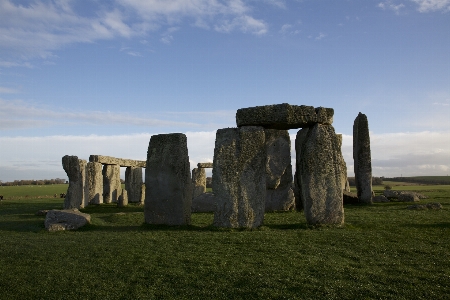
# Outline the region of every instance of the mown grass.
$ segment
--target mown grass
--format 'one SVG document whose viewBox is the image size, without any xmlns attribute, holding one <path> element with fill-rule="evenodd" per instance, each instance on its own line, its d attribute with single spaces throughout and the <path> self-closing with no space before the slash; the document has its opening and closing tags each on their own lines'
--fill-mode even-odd
<svg viewBox="0 0 450 300">
<path fill-rule="evenodd" d="M 450 194 L 448 189 L 422 190 L 430 198 L 421 202 L 439 202 L 444 206 L 443 210 L 414 211 L 406 209 L 407 203 L 379 203 L 369 206 L 349 205 L 345 207 L 346 224 L 343 228 L 307 226 L 302 212 L 266 213 L 264 226 L 256 230 L 242 230 L 220 229 L 212 227 L 213 214 L 192 214 L 192 226 L 156 226 L 143 223 L 143 207 L 137 206 L 119 208 L 112 204 L 87 207 L 84 212 L 91 214 L 92 224 L 73 232 L 46 233 L 43 225 L 44 217 L 34 215 L 38 209 L 61 208 L 63 199 L 36 199 L 4 200 L 0 205 L 0 299 L 257 299 L 449 299 L 450 290 Z"/>
</svg>

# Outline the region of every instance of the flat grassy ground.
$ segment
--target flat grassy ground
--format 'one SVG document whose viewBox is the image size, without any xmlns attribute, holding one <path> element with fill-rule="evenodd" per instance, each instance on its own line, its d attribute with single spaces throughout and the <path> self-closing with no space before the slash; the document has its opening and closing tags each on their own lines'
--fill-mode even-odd
<svg viewBox="0 0 450 300">
<path fill-rule="evenodd" d="M 192 226 L 171 227 L 143 224 L 143 207 L 133 206 L 118 208 L 114 205 L 91 206 L 81 211 L 91 214 L 92 224 L 77 231 L 48 233 L 44 228 L 44 217 L 34 215 L 38 209 L 62 208 L 63 198 L 25 198 L 5 200 L 0 203 L 0 299 L 316 299 L 450 299 L 450 189 L 446 186 L 430 189 L 418 185 L 416 189 L 429 197 L 421 203 L 440 202 L 445 208 L 441 210 L 407 210 L 408 203 L 379 203 L 369 206 L 351 205 L 345 206 L 346 225 L 342 228 L 325 227 L 315 228 L 307 226 L 302 212 L 266 213 L 264 226 L 256 230 L 239 230 L 212 228 L 213 214 L 192 214 Z"/>
</svg>

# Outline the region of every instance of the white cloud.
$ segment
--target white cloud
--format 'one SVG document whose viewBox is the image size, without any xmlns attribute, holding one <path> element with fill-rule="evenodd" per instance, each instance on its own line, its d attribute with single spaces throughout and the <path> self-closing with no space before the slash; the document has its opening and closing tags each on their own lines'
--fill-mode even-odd
<svg viewBox="0 0 450 300">
<path fill-rule="evenodd" d="M 96 125 L 120 125 L 150 127 L 162 127 L 194 129 L 197 128 L 221 128 L 225 126 L 233 125 L 235 112 L 229 111 L 199 112 L 157 112 L 157 118 L 147 117 L 143 117 L 138 113 L 124 112 L 118 113 L 114 113 L 107 111 L 69 111 L 63 108 L 53 108 L 42 107 L 35 104 L 19 100 L 5 100 L 0 98 L 0 130 L 7 130 L 65 125 L 69 126 Z M 183 122 L 177 121 L 180 114 L 183 115 Z"/>
<path fill-rule="evenodd" d="M 381 2 L 376 6 L 384 10 L 391 10 L 395 12 L 396 14 L 400 14 L 401 9 L 402 9 L 406 6 L 402 3 L 398 4 L 394 4 L 391 0 L 387 0 L 389 1 Z"/>
<path fill-rule="evenodd" d="M 326 37 L 327 35 L 321 32 L 316 38 L 315 36 L 315 40 L 320 40 Z"/>
<path fill-rule="evenodd" d="M 417 10 L 422 13 L 432 12 L 436 11 L 449 12 L 450 10 L 450 0 L 411 0 L 414 2 L 419 5 L 418 6 Z"/>
<path fill-rule="evenodd" d="M 262 35 L 268 32 L 268 26 L 264 20 L 258 19 L 251 15 L 252 9 L 243 0 L 232 0 L 224 2 L 216 0 L 193 0 L 189 1 L 181 0 L 151 0 L 147 1 L 129 0 L 117 0 L 111 3 L 108 8 L 91 1 L 93 11 L 88 15 L 81 15 L 73 10 L 71 1 L 49 1 L 37 0 L 28 5 L 21 5 L 8 0 L 0 0 L 0 51 L 9 58 L 0 65 L 10 67 L 23 65 L 23 62 L 8 62 L 8 60 L 28 60 L 37 57 L 47 59 L 53 57 L 53 52 L 68 44 L 79 43 L 90 43 L 105 39 L 112 39 L 116 37 L 132 38 L 138 36 L 142 37 L 151 32 L 167 26 L 171 27 L 186 20 L 194 20 L 195 26 L 202 28 L 213 28 L 220 32 L 229 32 L 237 30 L 246 33 Z M 161 37 L 163 42 L 169 42 L 173 38 L 169 35 Z M 270 4 L 281 7 L 283 2 L 279 1 L 269 1 Z"/>
<path fill-rule="evenodd" d="M 5 87 L 1 87 L 0 85 L 0 94 L 15 94 L 19 92 L 18 90 L 10 88 Z"/>
</svg>

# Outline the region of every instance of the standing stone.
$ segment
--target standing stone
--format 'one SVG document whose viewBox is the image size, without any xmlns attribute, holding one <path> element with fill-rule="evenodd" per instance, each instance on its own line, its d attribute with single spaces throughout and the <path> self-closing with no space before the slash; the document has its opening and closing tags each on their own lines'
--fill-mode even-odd
<svg viewBox="0 0 450 300">
<path fill-rule="evenodd" d="M 146 223 L 155 224 L 178 225 L 190 225 L 191 217 L 192 189 L 191 185 L 190 166 L 189 161 L 186 135 L 178 133 L 167 134 L 153 135 L 150 140 L 148 149 L 145 179 L 146 190 L 144 212 Z"/>
<path fill-rule="evenodd" d="M 85 178 L 86 160 L 82 160 L 75 156 L 69 156 L 67 155 L 62 158 L 62 165 L 69 179 L 69 184 L 67 192 L 65 197 L 64 204 L 64 209 L 75 209 L 83 208 L 87 205 L 85 202 Z"/>
<path fill-rule="evenodd" d="M 146 188 L 145 183 L 142 183 L 141 188 L 141 195 L 140 202 L 139 200 L 140 205 L 144 205 L 145 197 Z"/>
<path fill-rule="evenodd" d="M 104 165 L 102 173 L 103 175 L 103 199 L 104 203 L 115 203 L 117 202 L 122 190 L 120 178 L 120 165 Z"/>
<path fill-rule="evenodd" d="M 369 204 L 372 203 L 372 170 L 371 161 L 370 140 L 367 116 L 365 114 L 359 113 L 354 122 L 353 129 L 353 149 L 354 169 L 357 194 L 360 202 Z"/>
<path fill-rule="evenodd" d="M 347 172 L 347 168 L 346 163 L 342 155 L 341 156 L 342 160 L 341 161 L 341 170 L 342 174 L 341 180 L 341 184 L 343 191 L 350 192 L 350 186 L 348 180 Z M 342 154 L 342 134 L 336 134 L 337 138 L 339 147 L 339 150 Z"/>
<path fill-rule="evenodd" d="M 302 152 L 302 148 L 306 140 L 307 135 L 309 131 L 309 128 L 303 128 L 297 132 L 295 141 L 296 157 L 296 171 L 294 177 L 295 194 L 296 210 L 299 211 L 303 210 L 304 204 L 303 194 L 301 189 L 302 187 L 300 178 L 301 162 Z"/>
<path fill-rule="evenodd" d="M 214 217 L 214 225 L 220 227 L 228 227 L 237 228 L 241 227 L 250 228 L 256 228 L 263 224 L 266 193 L 266 153 L 264 128 L 257 126 L 244 126 L 240 128 L 233 128 L 219 129 L 216 134 L 212 180 L 212 184 L 216 200 L 216 209 Z"/>
<path fill-rule="evenodd" d="M 142 186 L 143 181 L 142 176 L 142 168 L 140 167 L 127 167 L 125 173 L 125 189 L 127 190 L 129 203 L 130 202 L 132 203 L 136 203 L 140 202 L 141 198 Z"/>
<path fill-rule="evenodd" d="M 295 208 L 295 202 L 294 193 L 292 187 L 293 176 L 292 176 L 291 153 L 291 144 L 288 130 L 265 129 L 265 143 L 267 156 L 266 159 L 266 184 L 267 190 L 266 195 L 265 210 L 266 212 L 283 210 L 285 211 Z"/>
<path fill-rule="evenodd" d="M 118 199 L 118 203 L 117 201 L 118 207 L 125 207 L 127 206 L 129 201 L 128 194 L 126 189 L 122 189 L 122 192 Z"/>
<path fill-rule="evenodd" d="M 312 225 L 327 224 L 331 224 L 340 225 L 344 223 L 343 194 L 341 183 L 341 162 L 342 158 L 334 128 L 330 125 L 315 124 L 308 131 L 305 139 L 301 146 L 300 168 L 299 168 L 301 192 L 304 206 L 304 210 L 307 222 Z"/>
<path fill-rule="evenodd" d="M 101 163 L 92 162 L 88 162 L 86 166 L 86 201 L 90 204 L 103 204 L 103 184 L 102 167 Z"/>
<path fill-rule="evenodd" d="M 193 193 L 192 197 L 193 199 L 202 194 L 206 192 L 206 173 L 204 168 L 194 168 L 192 171 L 192 175 Z"/>
</svg>

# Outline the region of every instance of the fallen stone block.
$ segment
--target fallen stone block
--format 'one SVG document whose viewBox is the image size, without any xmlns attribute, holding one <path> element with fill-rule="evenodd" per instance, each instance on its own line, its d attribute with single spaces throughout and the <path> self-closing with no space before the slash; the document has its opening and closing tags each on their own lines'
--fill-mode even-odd
<svg viewBox="0 0 450 300">
<path fill-rule="evenodd" d="M 90 223 L 90 214 L 81 213 L 78 209 L 66 209 L 64 210 L 51 210 L 47 212 L 45 222 L 45 228 L 49 231 L 71 230 L 75 230 L 89 223 Z"/>
<path fill-rule="evenodd" d="M 141 168 L 146 166 L 146 161 L 135 160 L 118 158 L 108 156 L 96 155 L 90 155 L 89 160 L 91 162 L 95 162 L 100 163 L 106 165 L 118 165 L 122 167 L 141 167 Z"/>
</svg>

